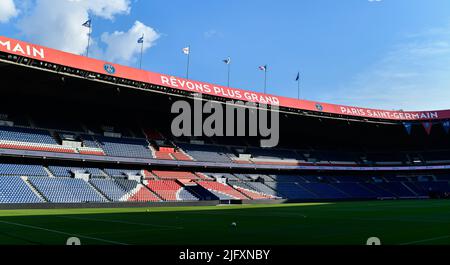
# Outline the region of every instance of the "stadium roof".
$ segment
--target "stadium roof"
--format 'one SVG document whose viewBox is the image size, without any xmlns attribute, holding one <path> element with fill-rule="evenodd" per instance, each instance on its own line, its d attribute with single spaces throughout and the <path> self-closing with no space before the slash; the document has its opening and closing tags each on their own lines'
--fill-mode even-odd
<svg viewBox="0 0 450 265">
<path fill-rule="evenodd" d="M 65 52 L 37 45 L 6 37 L 0 35 L 0 52 L 16 55 L 40 61 L 72 68 L 117 78 L 125 79 L 147 84 L 169 88 L 190 93 L 200 93 L 225 99 L 245 101 L 279 106 L 292 109 L 332 114 L 364 118 L 398 121 L 433 120 L 450 119 L 450 110 L 422 111 L 396 111 L 373 109 L 301 100 L 228 87 L 162 74 L 146 71 Z"/>
</svg>

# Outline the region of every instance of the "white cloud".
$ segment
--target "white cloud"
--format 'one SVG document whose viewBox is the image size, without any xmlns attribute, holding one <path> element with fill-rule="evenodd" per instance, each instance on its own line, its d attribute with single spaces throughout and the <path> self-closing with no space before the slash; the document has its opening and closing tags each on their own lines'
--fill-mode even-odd
<svg viewBox="0 0 450 265">
<path fill-rule="evenodd" d="M 96 24 L 96 20 L 101 19 L 113 20 L 117 15 L 130 14 L 131 6 L 130 0 L 36 0 L 35 4 L 19 22 L 18 26 L 22 34 L 30 41 L 43 45 L 73 53 L 80 54 L 85 54 L 87 45 L 89 29 L 81 25 L 90 18 L 93 18 L 93 31 L 95 32 Z M 160 36 L 153 29 L 137 21 L 128 32 L 101 33 L 101 40 L 105 45 L 100 45 L 94 37 L 91 41 L 90 54 L 98 58 L 124 63 L 128 63 L 134 59 L 137 49 L 140 53 L 140 46 L 136 44 L 137 39 L 144 33 L 145 37 L 144 49 L 147 49 L 154 45 L 154 41 Z M 105 47 L 104 51 L 101 46 Z"/>
<path fill-rule="evenodd" d="M 333 95 L 328 96 L 327 101 L 358 106 L 391 109 L 417 110 L 450 109 L 450 63 L 450 40 L 449 29 L 430 30 L 426 32 L 409 36 L 404 42 L 395 47 L 380 60 L 357 75 L 351 83 L 340 89 Z"/>
<path fill-rule="evenodd" d="M 159 38 L 159 34 L 152 28 L 147 26 L 137 20 L 132 27 L 126 32 L 120 31 L 116 31 L 112 33 L 103 33 L 101 39 L 107 46 L 107 47 L 103 56 L 109 60 L 121 63 L 131 62 L 135 61 L 136 57 L 141 51 L 141 45 L 136 42 L 144 33 L 144 42 L 143 47 L 144 51 L 150 48 L 154 45 L 156 40 Z"/>
<path fill-rule="evenodd" d="M 108 19 L 112 19 L 117 14 L 124 13 L 128 14 L 131 8 L 129 0 L 68 0 L 69 2 L 73 2 L 77 4 L 81 7 L 97 16 Z"/>
<path fill-rule="evenodd" d="M 11 18 L 13 18 L 18 15 L 18 11 L 13 0 L 1 0 L 0 3 L 0 23 L 4 23 L 8 22 Z"/>
<path fill-rule="evenodd" d="M 114 15 L 128 13 L 130 9 L 128 0 L 60 0 L 56 1 L 52 0 L 37 0 L 31 11 L 19 21 L 18 26 L 22 34 L 28 39 L 33 42 L 70 52 L 78 54 L 84 53 L 87 45 L 89 29 L 81 26 L 88 18 L 90 13 L 106 19 L 112 19 Z"/>
</svg>

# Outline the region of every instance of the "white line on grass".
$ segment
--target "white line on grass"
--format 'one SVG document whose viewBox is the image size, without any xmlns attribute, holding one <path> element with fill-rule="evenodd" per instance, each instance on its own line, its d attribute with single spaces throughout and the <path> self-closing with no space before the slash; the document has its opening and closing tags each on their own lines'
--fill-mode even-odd
<svg viewBox="0 0 450 265">
<path fill-rule="evenodd" d="M 166 228 L 163 230 L 177 230 L 184 229 L 184 227 L 176 226 L 160 225 L 145 223 L 141 223 L 131 222 L 120 220 L 111 220 L 92 218 L 73 217 L 71 216 L 60 216 L 59 218 L 71 219 L 78 220 L 82 220 L 93 221 L 102 222 L 113 223 L 128 224 L 133 225 L 148 226 L 155 227 Z"/>
<path fill-rule="evenodd" d="M 138 233 L 144 232 L 155 231 L 164 231 L 164 229 L 154 229 L 148 228 L 150 229 L 146 229 L 128 230 L 124 230 L 105 232 L 101 232 L 87 233 L 84 235 L 96 235 L 94 236 L 101 235 L 106 235 L 110 234 L 114 235 L 121 234 Z M 169 229 L 172 230 L 174 229 Z M 167 230 L 169 230 L 168 228 Z"/>
<path fill-rule="evenodd" d="M 348 219 L 359 221 L 381 221 L 383 222 L 388 221 L 409 222 L 417 222 L 438 223 L 445 223 L 445 224 L 449 223 L 449 218 L 441 219 L 434 219 L 424 218 L 413 216 L 407 216 L 403 217 L 390 217 L 382 218 L 384 217 L 376 218 L 378 217 L 368 218 L 346 218 L 344 217 L 340 219 L 345 219 L 350 220 Z M 332 217 L 335 218 L 339 218 L 337 217 Z"/>
<path fill-rule="evenodd" d="M 63 232 L 61 231 L 35 226 L 22 224 L 13 222 L 4 221 L 0 221 L 0 223 L 22 227 L 45 231 L 68 236 L 74 236 L 80 238 L 90 239 L 93 240 L 112 244 L 123 245 L 128 245 L 128 244 L 120 242 L 102 239 L 93 237 L 75 234 Z"/>
<path fill-rule="evenodd" d="M 399 245 L 410 245 L 414 244 L 427 242 L 443 239 L 450 238 L 450 235 L 447 235 L 445 236 L 436 237 L 432 238 L 426 239 L 414 241 L 406 242 L 407 243 L 402 243 Z"/>
</svg>

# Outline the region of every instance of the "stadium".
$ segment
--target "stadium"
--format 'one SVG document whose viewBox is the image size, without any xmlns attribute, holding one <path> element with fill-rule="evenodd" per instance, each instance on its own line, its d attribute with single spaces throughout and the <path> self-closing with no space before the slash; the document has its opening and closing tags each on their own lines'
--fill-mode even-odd
<svg viewBox="0 0 450 265">
<path fill-rule="evenodd" d="M 6 37 L 0 37 L 0 66 L 2 79 L 0 120 L 0 245 L 64 245 L 68 238 L 75 237 L 86 245 L 310 245 L 365 245 L 369 238 L 377 237 L 383 245 L 450 244 L 449 228 L 450 162 L 450 110 L 424 111 L 413 112 L 370 109 L 288 98 L 221 86 L 137 69 L 72 54 Z M 260 147 L 262 137 L 174 136 L 171 132 L 171 123 L 175 115 L 171 110 L 171 105 L 179 99 L 194 105 L 200 92 L 204 103 L 232 104 L 233 100 L 253 103 L 256 107 L 247 109 L 248 114 L 266 104 L 279 114 L 279 144 L 275 147 Z"/>
</svg>

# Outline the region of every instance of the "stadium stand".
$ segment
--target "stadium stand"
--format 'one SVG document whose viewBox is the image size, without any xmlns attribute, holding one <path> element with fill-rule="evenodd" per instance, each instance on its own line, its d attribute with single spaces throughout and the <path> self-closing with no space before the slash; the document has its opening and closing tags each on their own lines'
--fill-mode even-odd
<svg viewBox="0 0 450 265">
<path fill-rule="evenodd" d="M 368 189 L 376 194 L 377 194 L 377 198 L 396 198 L 395 194 L 394 194 L 375 183 L 361 183 L 361 185 Z"/>
<path fill-rule="evenodd" d="M 203 173 L 203 174 L 212 179 L 223 178 L 225 178 L 229 180 L 236 180 L 240 179 L 238 178 L 232 174 L 228 173 Z"/>
<path fill-rule="evenodd" d="M 9 176 L 0 176 L 0 203 L 41 203 L 44 201 L 35 194 L 21 177 Z"/>
<path fill-rule="evenodd" d="M 43 166 L 37 165 L 12 164 L 0 164 L 0 175 L 24 176 L 48 176 L 48 173 L 45 171 Z"/>
<path fill-rule="evenodd" d="M 276 197 L 270 194 L 266 194 L 260 191 L 255 189 L 248 183 L 237 181 L 229 181 L 228 183 L 234 188 L 245 195 L 249 198 L 253 200 L 268 199 L 272 199 Z"/>
<path fill-rule="evenodd" d="M 106 137 L 102 136 L 95 136 L 96 139 L 100 147 L 104 150 L 107 155 L 112 156 L 116 156 L 120 157 L 121 156 L 139 158 L 153 158 L 151 150 L 150 150 L 148 142 L 144 139 L 119 138 Z"/>
<path fill-rule="evenodd" d="M 366 199 L 375 198 L 377 197 L 376 193 L 373 192 L 356 182 L 344 182 L 340 183 L 334 183 L 330 185 L 332 185 L 338 189 L 348 194 L 353 198 L 360 199 Z"/>
<path fill-rule="evenodd" d="M 46 167 L 39 165 L 0 164 L 0 172 L 5 178 L 5 194 L 11 193 L 13 185 L 17 185 L 18 192 L 24 193 L 23 188 L 31 192 L 23 200 L 33 202 L 36 196 L 39 202 L 104 202 L 108 201 L 121 202 L 132 201 L 137 202 L 182 201 L 210 200 L 214 199 L 227 200 L 233 200 L 237 199 L 248 200 L 274 199 L 281 198 L 292 200 L 324 200 L 398 198 L 426 198 L 435 193 L 443 194 L 450 193 L 450 185 L 448 181 L 430 179 L 426 181 L 418 181 L 418 177 L 400 178 L 389 176 L 377 178 L 349 176 L 275 175 L 212 173 L 207 173 L 182 171 L 111 169 L 54 166 L 50 165 L 47 172 Z M 88 182 L 82 179 L 73 178 L 78 173 L 89 178 Z M 21 202 L 5 196 L 4 203 Z M 129 175 L 138 177 L 142 182 L 132 179 L 127 179 Z M 228 182 L 222 183 L 211 180 L 215 179 Z M 29 177 L 24 181 L 17 176 Z M 7 175 L 13 178 L 6 179 Z"/>
<path fill-rule="evenodd" d="M 247 182 L 246 184 L 253 189 L 261 193 L 269 195 L 275 197 L 280 197 L 274 190 L 267 186 L 262 183 L 256 182 Z"/>
<path fill-rule="evenodd" d="M 158 178 L 163 179 L 185 179 L 194 180 L 199 178 L 194 174 L 190 172 L 169 171 L 152 170 L 153 174 L 157 176 Z"/>
<path fill-rule="evenodd" d="M 155 158 L 159 159 L 168 160 L 174 160 L 174 158 L 171 153 L 166 152 L 162 151 L 156 151 L 155 154 Z"/>
<path fill-rule="evenodd" d="M 348 198 L 351 197 L 340 190 L 328 184 L 324 183 L 296 183 L 300 186 L 321 198 L 330 199 L 341 199 Z"/>
<path fill-rule="evenodd" d="M 278 196 L 285 198 L 294 199 L 315 199 L 319 198 L 316 195 L 300 186 L 295 183 L 287 182 L 265 182 L 265 184 L 276 191 Z"/>
<path fill-rule="evenodd" d="M 108 176 L 113 177 L 125 177 L 128 175 L 133 175 L 138 176 L 136 175 L 141 175 L 141 170 L 137 170 L 119 169 L 104 169 L 104 172 L 107 173 Z"/>
<path fill-rule="evenodd" d="M 249 198 L 234 189 L 228 185 L 222 183 L 210 181 L 199 181 L 198 184 L 212 192 L 218 197 L 226 200 L 231 198 L 234 199 L 241 199 L 245 200 Z"/>
<path fill-rule="evenodd" d="M 192 161 L 193 159 L 187 155 L 180 151 L 172 153 L 172 155 L 176 160 L 183 161 Z"/>
<path fill-rule="evenodd" d="M 416 184 L 421 187 L 426 191 L 431 192 L 450 192 L 450 186 L 448 181 L 431 181 L 429 182 L 417 182 Z"/>
<path fill-rule="evenodd" d="M 181 188 L 178 193 L 177 196 L 177 200 L 186 201 L 198 201 L 199 199 L 194 195 L 190 192 L 184 188 Z"/>
<path fill-rule="evenodd" d="M 439 112 L 438 118 L 433 118 L 434 113 L 424 112 L 419 113 L 395 112 L 393 120 L 383 111 L 371 112 L 375 116 L 354 115 L 353 111 L 338 113 L 327 111 L 331 109 L 339 110 L 338 104 L 326 109 L 321 103 L 300 104 L 304 110 L 281 105 L 279 145 L 271 148 L 261 147 L 261 137 L 176 137 L 170 133 L 169 108 L 177 96 L 193 104 L 192 92 L 134 80 L 119 79 L 105 73 L 104 62 L 92 61 L 92 65 L 101 65 L 97 72 L 87 71 L 82 64 L 76 69 L 60 63 L 48 64 L 29 57 L 25 60 L 23 55 L 11 54 L 2 50 L 0 61 L 2 82 L 15 85 L 1 87 L 0 94 L 5 99 L 0 107 L 0 203 L 158 202 L 168 201 L 285 199 L 295 201 L 365 199 L 450 197 L 450 142 L 444 125 L 450 118 L 447 111 Z M 423 131 L 424 118 L 433 122 L 433 131 Z M 218 102 L 228 100 L 219 96 L 203 95 Z M 412 132 L 405 131 L 405 123 L 411 123 Z M 412 119 L 397 119 L 410 114 Z M 63 83 L 64 93 L 60 92 Z"/>
<path fill-rule="evenodd" d="M 189 154 L 193 158 L 198 161 L 202 161 L 219 162 L 228 163 L 232 162 L 229 156 L 230 152 L 224 147 L 208 145 L 191 144 L 183 143 L 177 143 L 177 145 Z"/>
<path fill-rule="evenodd" d="M 1 140 L 21 142 L 36 143 L 54 145 L 58 144 L 55 139 L 51 136 L 49 132 L 45 130 L 17 127 L 10 127 L 0 126 L 0 138 Z"/>
<path fill-rule="evenodd" d="M 387 182 L 385 183 L 380 183 L 379 185 L 383 188 L 396 195 L 396 197 L 401 197 L 399 198 L 406 197 L 404 198 L 412 197 L 416 197 L 418 196 L 411 191 L 407 186 L 405 186 L 403 182 Z"/>
<path fill-rule="evenodd" d="M 91 179 L 89 182 L 111 201 L 126 201 L 127 199 L 125 198 L 127 194 L 126 191 L 121 188 L 114 180 L 110 179 Z"/>
<path fill-rule="evenodd" d="M 37 177 L 29 177 L 29 181 L 49 202 L 56 203 L 73 203 L 96 202 L 105 202 L 108 201 L 97 192 L 85 181 L 81 179 L 63 178 Z"/>
<path fill-rule="evenodd" d="M 301 181 L 306 182 L 306 181 L 303 177 L 303 176 L 285 175 L 271 175 L 271 178 L 278 182 L 297 182 Z"/>
<path fill-rule="evenodd" d="M 91 177 L 95 177 L 102 178 L 107 176 L 99 169 L 97 168 L 83 168 L 71 167 L 53 166 L 49 166 L 48 168 L 54 176 L 61 177 L 72 177 L 77 172 L 85 174 L 89 174 Z"/>
<path fill-rule="evenodd" d="M 143 185 L 140 183 L 134 180 L 130 180 L 126 179 L 117 178 L 113 180 L 122 188 L 122 189 L 126 191 L 127 195 L 127 201 L 132 202 L 154 202 L 161 201 L 158 197 Z"/>
<path fill-rule="evenodd" d="M 428 195 L 430 193 L 416 182 L 404 182 L 403 184 L 410 190 L 418 197 L 426 198 Z"/>
<path fill-rule="evenodd" d="M 147 187 L 164 200 L 167 201 L 193 200 L 199 200 L 195 196 L 175 181 L 169 180 L 156 181 L 154 180 L 147 180 Z"/>
</svg>

